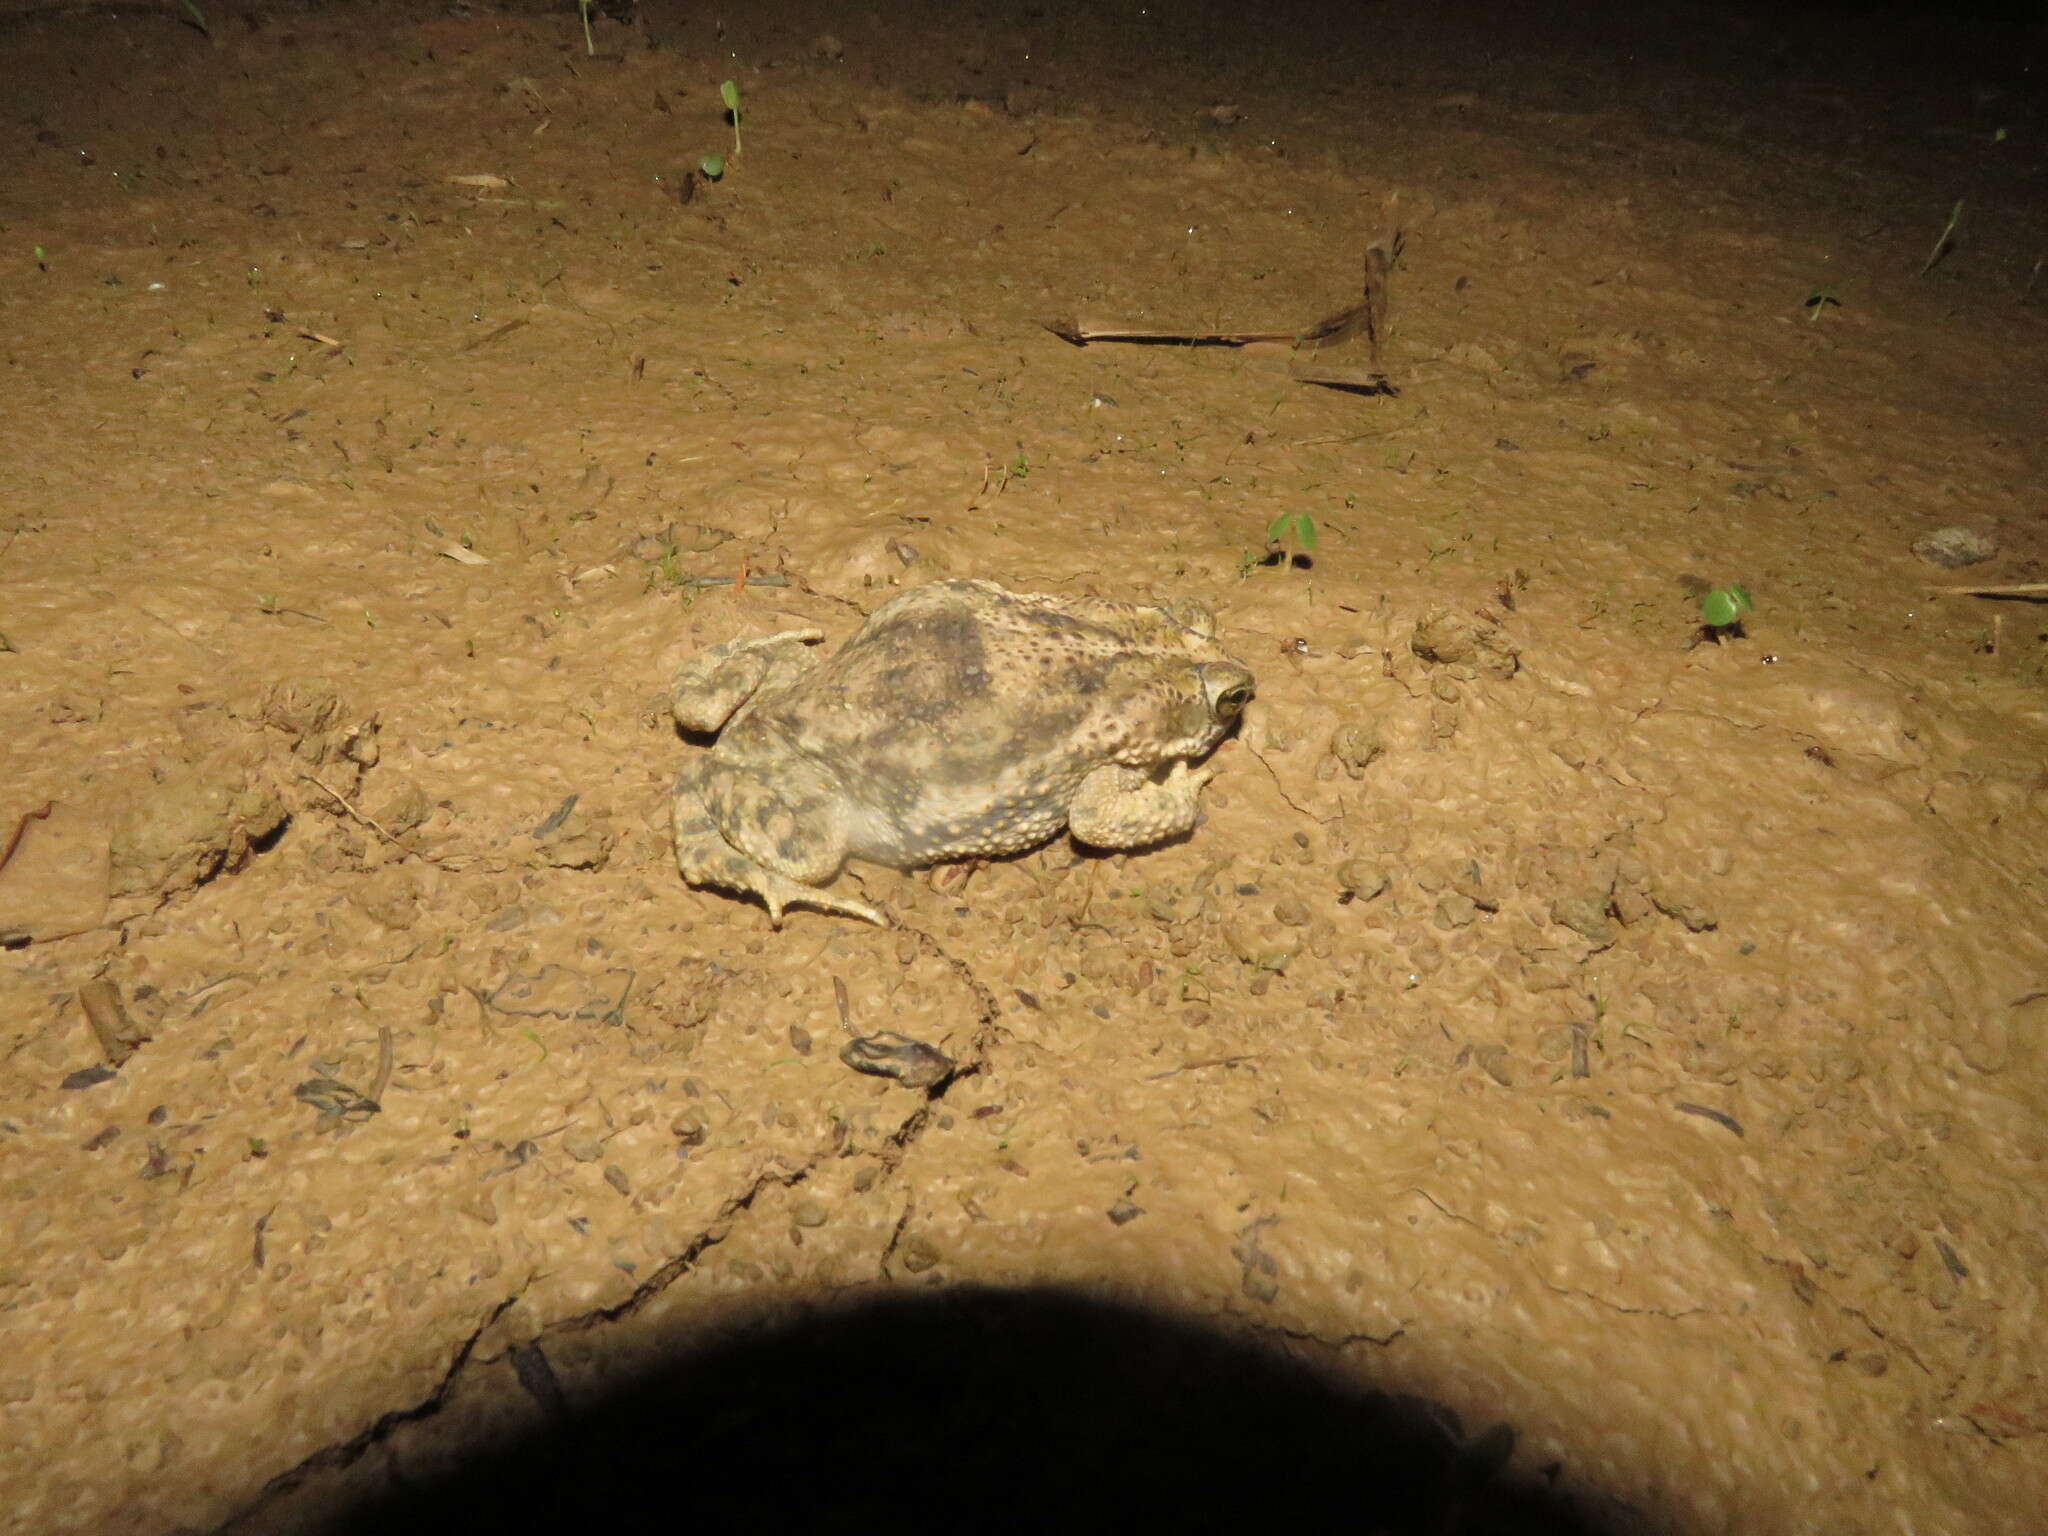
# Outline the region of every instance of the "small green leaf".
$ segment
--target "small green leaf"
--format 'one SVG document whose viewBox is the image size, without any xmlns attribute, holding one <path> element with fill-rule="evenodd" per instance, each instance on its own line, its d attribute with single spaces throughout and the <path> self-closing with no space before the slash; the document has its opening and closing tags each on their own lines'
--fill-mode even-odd
<svg viewBox="0 0 2048 1536">
<path fill-rule="evenodd" d="M 1266 538 L 1269 543 L 1276 542 L 1283 536 L 1293 522 L 1293 514 L 1282 514 L 1269 523 L 1266 533 Z"/>
<path fill-rule="evenodd" d="M 1737 583 L 1727 587 L 1710 590 L 1701 598 L 1701 614 L 1706 625 L 1712 628 L 1724 628 L 1739 622 L 1742 615 L 1753 610 L 1753 603 L 1746 589 Z"/>
<path fill-rule="evenodd" d="M 714 181 L 719 180 L 725 172 L 725 158 L 714 153 L 701 158 L 699 168 L 703 175 Z"/>
<path fill-rule="evenodd" d="M 1313 551 L 1317 544 L 1317 530 L 1312 516 L 1305 512 L 1298 515 L 1295 520 L 1298 544 L 1305 551 Z"/>
<path fill-rule="evenodd" d="M 735 144 L 734 152 L 736 156 L 741 153 L 741 123 L 740 98 L 739 89 L 734 81 L 726 80 L 721 84 L 720 94 L 729 114 L 734 134 Z"/>
</svg>

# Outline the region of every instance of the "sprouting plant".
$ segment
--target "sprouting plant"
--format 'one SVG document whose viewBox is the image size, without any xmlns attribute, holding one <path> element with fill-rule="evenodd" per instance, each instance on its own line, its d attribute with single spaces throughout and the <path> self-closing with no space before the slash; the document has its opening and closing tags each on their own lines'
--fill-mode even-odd
<svg viewBox="0 0 2048 1536">
<path fill-rule="evenodd" d="M 721 83 L 720 95 L 732 124 L 735 137 L 734 157 L 741 153 L 741 110 L 739 89 L 735 81 L 729 79 Z"/>
<path fill-rule="evenodd" d="M 1840 300 L 1831 286 L 1816 285 L 1811 288 L 1803 306 L 1808 312 L 1809 322 L 1816 322 L 1829 306 L 1840 307 Z"/>
<path fill-rule="evenodd" d="M 1718 641 L 1727 633 L 1739 633 L 1743 616 L 1753 610 L 1753 601 L 1744 586 L 1732 584 L 1710 589 L 1700 597 L 1700 610 L 1703 623 L 1710 637 Z"/>
<path fill-rule="evenodd" d="M 577 0 L 579 11 L 586 40 L 586 52 L 588 56 L 594 56 L 595 50 L 590 24 L 590 16 L 592 0 Z"/>
<path fill-rule="evenodd" d="M 1280 514 L 1270 522 L 1265 532 L 1267 563 L 1308 564 L 1307 558 L 1317 547 L 1317 529 L 1312 515 L 1306 512 Z M 1290 556 L 1285 546 L 1291 536 L 1295 548 Z"/>
<path fill-rule="evenodd" d="M 715 182 L 721 179 L 725 171 L 725 158 L 715 154 L 707 154 L 699 161 L 699 170 L 707 179 Z"/>
<path fill-rule="evenodd" d="M 180 0 L 180 8 L 189 22 L 204 36 L 211 37 L 210 27 L 204 14 L 194 0 Z"/>
<path fill-rule="evenodd" d="M 996 493 L 1001 494 L 1012 480 L 1022 480 L 1028 477 L 1031 469 L 1027 454 L 1020 449 L 1015 458 L 999 470 L 997 478 Z"/>
</svg>

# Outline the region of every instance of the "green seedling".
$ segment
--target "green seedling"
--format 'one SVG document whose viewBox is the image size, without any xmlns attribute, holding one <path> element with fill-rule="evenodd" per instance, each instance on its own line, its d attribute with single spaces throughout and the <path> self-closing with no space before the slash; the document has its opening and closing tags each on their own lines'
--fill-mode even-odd
<svg viewBox="0 0 2048 1536">
<path fill-rule="evenodd" d="M 205 36 L 211 37 L 210 26 L 204 14 L 194 0 L 180 0 L 180 8 L 186 20 Z"/>
<path fill-rule="evenodd" d="M 1281 514 L 1270 522 L 1265 532 L 1266 548 L 1265 563 L 1306 566 L 1317 545 L 1317 529 L 1312 516 L 1307 512 Z M 1290 537 L 1295 547 L 1291 555 L 1285 547 Z"/>
<path fill-rule="evenodd" d="M 1817 322 L 1823 313 L 1829 306 L 1840 307 L 1840 300 L 1831 287 L 1817 285 L 1810 290 L 1803 307 L 1808 311 L 1809 322 Z"/>
<path fill-rule="evenodd" d="M 48 272 L 45 248 L 38 244 L 32 247 L 33 256 L 39 271 Z"/>
<path fill-rule="evenodd" d="M 741 118 L 740 93 L 736 81 L 726 80 L 721 84 L 720 95 L 732 124 L 735 137 L 734 157 L 741 153 Z"/>
<path fill-rule="evenodd" d="M 594 56 L 595 51 L 590 22 L 591 0 L 578 0 L 578 6 L 586 41 L 587 56 Z M 184 2 L 189 4 L 190 0 Z"/>
<path fill-rule="evenodd" d="M 724 175 L 726 166 L 724 157 L 713 154 L 707 154 L 700 159 L 699 170 L 704 177 L 713 182 L 719 181 Z"/>
<path fill-rule="evenodd" d="M 1743 616 L 1753 610 L 1753 602 L 1747 590 L 1738 583 L 1708 590 L 1700 597 L 1700 610 L 1703 623 L 1709 637 L 1718 641 L 1726 634 L 1740 634 Z"/>
</svg>

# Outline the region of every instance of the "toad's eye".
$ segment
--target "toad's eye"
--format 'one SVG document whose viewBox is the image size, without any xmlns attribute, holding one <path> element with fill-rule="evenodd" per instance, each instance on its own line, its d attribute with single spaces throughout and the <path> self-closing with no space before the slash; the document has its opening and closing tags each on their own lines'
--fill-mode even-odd
<svg viewBox="0 0 2048 1536">
<path fill-rule="evenodd" d="M 1252 687 L 1245 685 L 1236 685 L 1225 690 L 1217 696 L 1214 706 L 1216 714 L 1221 718 L 1232 718 L 1240 715 L 1252 696 Z"/>
</svg>

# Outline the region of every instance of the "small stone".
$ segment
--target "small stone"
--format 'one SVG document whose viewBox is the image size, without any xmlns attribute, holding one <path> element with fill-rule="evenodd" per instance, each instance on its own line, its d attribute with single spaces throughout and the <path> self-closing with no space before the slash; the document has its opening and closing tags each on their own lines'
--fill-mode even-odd
<svg viewBox="0 0 2048 1536">
<path fill-rule="evenodd" d="M 829 1216 L 829 1210 L 823 1201 L 813 1197 L 806 1197 L 797 1202 L 792 1211 L 792 1220 L 797 1227 L 818 1228 L 825 1224 Z"/>
<path fill-rule="evenodd" d="M 631 1185 L 629 1177 L 623 1168 L 615 1164 L 606 1165 L 603 1175 L 607 1183 L 623 1196 L 631 1196 Z"/>
<path fill-rule="evenodd" d="M 1961 525 L 1951 525 L 1922 536 L 1911 544 L 1912 552 L 1924 561 L 1948 569 L 1952 569 L 1982 563 L 1991 559 L 1999 552 L 1996 542 L 1988 536 Z"/>
</svg>

